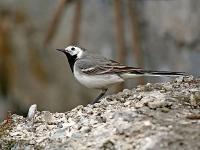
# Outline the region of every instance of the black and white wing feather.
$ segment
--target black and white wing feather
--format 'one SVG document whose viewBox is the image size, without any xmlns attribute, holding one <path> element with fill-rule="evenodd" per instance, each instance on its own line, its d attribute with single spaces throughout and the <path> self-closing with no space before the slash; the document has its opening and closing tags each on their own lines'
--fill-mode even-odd
<svg viewBox="0 0 200 150">
<path fill-rule="evenodd" d="M 116 61 L 107 59 L 107 58 L 96 56 L 92 56 L 94 57 L 90 57 L 90 59 L 83 59 L 79 61 L 79 66 L 82 72 L 88 75 L 95 75 L 112 74 L 116 74 L 120 76 L 122 76 L 125 74 L 127 74 L 135 76 L 145 75 L 150 76 L 163 76 L 161 75 L 170 76 L 175 76 L 186 75 L 185 73 L 181 72 L 160 71 L 156 71 L 146 70 L 139 68 L 131 67 L 123 65 Z"/>
<path fill-rule="evenodd" d="M 81 59 L 76 62 L 79 67 L 80 70 L 84 73 L 88 75 L 96 75 L 107 74 L 111 74 L 119 72 L 128 67 L 125 66 L 120 64 L 119 62 L 112 60 L 106 58 L 98 55 L 87 55 L 85 58 Z M 138 69 L 140 68 L 136 68 L 134 69 Z"/>
</svg>

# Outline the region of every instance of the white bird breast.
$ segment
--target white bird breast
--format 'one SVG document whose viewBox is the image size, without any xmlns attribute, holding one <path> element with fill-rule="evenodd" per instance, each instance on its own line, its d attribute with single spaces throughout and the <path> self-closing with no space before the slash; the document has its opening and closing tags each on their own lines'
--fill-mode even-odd
<svg viewBox="0 0 200 150">
<path fill-rule="evenodd" d="M 74 75 L 75 77 L 80 83 L 89 88 L 94 88 L 98 89 L 107 88 L 107 87 L 116 83 L 119 83 L 125 81 L 117 75 L 113 74 L 96 75 L 88 75 L 80 72 L 75 69 L 74 70 Z"/>
</svg>

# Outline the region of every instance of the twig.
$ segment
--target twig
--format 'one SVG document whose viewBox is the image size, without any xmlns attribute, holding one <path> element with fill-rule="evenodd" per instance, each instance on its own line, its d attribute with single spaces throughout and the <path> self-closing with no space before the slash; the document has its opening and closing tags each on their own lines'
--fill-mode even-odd
<svg viewBox="0 0 200 150">
<path fill-rule="evenodd" d="M 55 13 L 52 18 L 52 19 L 49 24 L 49 28 L 48 29 L 47 34 L 44 41 L 44 46 L 45 46 L 51 41 L 55 34 L 56 30 L 58 26 L 58 24 L 60 21 L 62 14 L 64 10 L 65 6 L 70 0 L 60 0 L 58 4 L 56 11 L 55 9 Z"/>
<path fill-rule="evenodd" d="M 70 44 L 77 44 L 78 40 L 79 40 L 80 32 L 81 19 L 82 5 L 82 0 L 77 0 L 76 3 L 75 9 L 75 13 L 72 26 L 72 30 L 71 35 Z"/>
<path fill-rule="evenodd" d="M 137 61 L 137 65 L 138 65 L 143 68 L 144 66 L 143 61 L 143 57 L 141 49 L 141 44 L 140 33 L 139 20 L 136 8 L 135 3 L 133 0 L 129 0 L 128 3 L 128 10 L 130 18 L 132 33 L 132 44 L 134 56 L 135 57 Z M 144 77 L 139 77 L 139 84 L 144 84 L 145 80 L 144 81 Z"/>
<path fill-rule="evenodd" d="M 121 6 L 122 5 L 121 0 L 114 0 L 114 9 L 116 17 L 116 33 L 117 37 L 116 35 L 117 45 L 117 57 L 118 61 L 122 62 L 120 63 L 125 63 L 125 59 L 126 55 L 125 46 L 124 31 L 123 16 Z M 124 84 L 120 84 L 117 88 L 118 91 L 122 90 L 124 86 Z"/>
</svg>

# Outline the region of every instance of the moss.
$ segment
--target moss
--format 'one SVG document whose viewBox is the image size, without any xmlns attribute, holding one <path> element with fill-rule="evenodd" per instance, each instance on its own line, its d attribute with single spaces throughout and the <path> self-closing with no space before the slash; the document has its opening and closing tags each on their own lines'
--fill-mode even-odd
<svg viewBox="0 0 200 150">
<path fill-rule="evenodd" d="M 9 150 L 13 148 L 16 149 L 24 149 L 26 147 L 32 148 L 36 150 L 40 150 L 45 148 L 44 147 L 39 145 L 35 145 L 28 143 L 31 141 L 21 140 L 0 140 L 0 149 L 7 150 Z"/>
<path fill-rule="evenodd" d="M 0 143 L 0 149 L 9 150 L 14 147 L 15 143 L 16 142 L 12 140 L 10 141 L 0 141 L 1 145 Z"/>
<path fill-rule="evenodd" d="M 107 142 L 106 140 L 100 148 L 102 150 L 115 150 L 115 148 L 116 150 L 115 145 L 112 141 L 108 140 Z"/>
<path fill-rule="evenodd" d="M 0 125 L 0 139 L 4 134 L 5 136 L 8 132 L 8 131 L 12 129 L 13 125 L 12 116 L 11 118 L 11 114 L 12 113 L 8 112 L 7 119 L 3 121 Z"/>
</svg>

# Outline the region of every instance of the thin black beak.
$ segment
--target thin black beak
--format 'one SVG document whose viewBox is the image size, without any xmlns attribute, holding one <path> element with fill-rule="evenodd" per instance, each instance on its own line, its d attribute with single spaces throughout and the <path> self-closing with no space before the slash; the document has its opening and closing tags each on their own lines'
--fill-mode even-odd
<svg viewBox="0 0 200 150">
<path fill-rule="evenodd" d="M 64 53 L 65 53 L 65 49 L 55 49 Z"/>
</svg>

